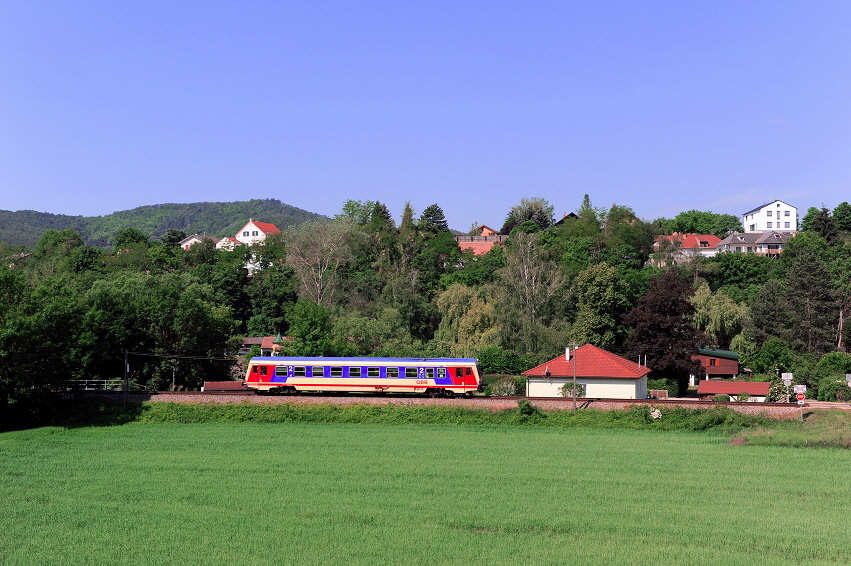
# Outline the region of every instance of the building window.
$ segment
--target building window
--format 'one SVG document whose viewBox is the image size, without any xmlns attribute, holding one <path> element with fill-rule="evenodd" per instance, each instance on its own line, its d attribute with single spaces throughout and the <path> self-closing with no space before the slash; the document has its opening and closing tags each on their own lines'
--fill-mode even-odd
<svg viewBox="0 0 851 566">
<path fill-rule="evenodd" d="M 785 222 L 784 224 L 784 228 L 788 229 L 789 227 L 790 229 L 790 222 Z"/>
<path fill-rule="evenodd" d="M 767 228 L 771 228 L 773 227 L 773 223 L 771 222 L 767 222 Z"/>
<path fill-rule="evenodd" d="M 766 213 L 766 214 L 768 217 L 772 217 L 773 213 L 773 211 L 769 210 Z"/>
<path fill-rule="evenodd" d="M 784 212 L 784 216 L 788 217 L 789 215 L 790 217 L 790 212 L 789 210 L 785 210 Z"/>
<path fill-rule="evenodd" d="M 709 246 L 709 245 L 708 241 L 700 241 L 700 247 L 703 248 L 708 248 Z"/>
<path fill-rule="evenodd" d="M 245 237 L 248 237 L 249 236 L 249 232 L 248 231 L 244 231 L 242 235 Z"/>
<path fill-rule="evenodd" d="M 324 367 L 322 366 L 317 366 L 312 368 L 312 376 L 315 377 L 324 377 Z"/>
<path fill-rule="evenodd" d="M 756 226 L 757 225 L 753 224 L 749 226 L 749 231 L 754 232 L 752 231 L 756 231 Z"/>
<path fill-rule="evenodd" d="M 717 359 L 713 358 L 709 358 L 708 362 L 708 366 L 713 367 L 717 366 Z"/>
</svg>

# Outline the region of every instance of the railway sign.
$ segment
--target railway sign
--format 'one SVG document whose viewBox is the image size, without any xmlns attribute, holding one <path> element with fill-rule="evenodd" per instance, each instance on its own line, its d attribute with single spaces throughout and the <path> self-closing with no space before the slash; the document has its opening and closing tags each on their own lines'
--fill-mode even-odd
<svg viewBox="0 0 851 566">
<path fill-rule="evenodd" d="M 804 400 L 805 396 L 805 394 L 803 393 L 797 393 L 796 396 L 797 400 L 802 402 Z"/>
<path fill-rule="evenodd" d="M 800 393 L 804 393 L 805 394 L 807 389 L 805 385 L 795 385 L 793 389 L 793 390 L 796 394 Z"/>
<path fill-rule="evenodd" d="M 793 373 L 782 373 L 781 375 L 783 383 L 787 388 L 791 385 L 793 377 Z"/>
</svg>

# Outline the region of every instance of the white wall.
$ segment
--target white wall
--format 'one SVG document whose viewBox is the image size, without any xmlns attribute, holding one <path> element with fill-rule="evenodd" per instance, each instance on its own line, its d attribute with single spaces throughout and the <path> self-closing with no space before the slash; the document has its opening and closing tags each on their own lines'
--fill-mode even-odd
<svg viewBox="0 0 851 566">
<path fill-rule="evenodd" d="M 647 395 L 647 378 L 645 376 L 636 380 L 631 379 L 599 378 L 578 378 L 577 383 L 585 386 L 586 392 L 585 396 L 591 398 L 628 399 L 645 399 Z M 573 378 L 555 377 L 546 378 L 542 377 L 527 377 L 527 395 L 533 397 L 562 397 L 558 390 L 566 383 L 572 383 Z"/>
</svg>

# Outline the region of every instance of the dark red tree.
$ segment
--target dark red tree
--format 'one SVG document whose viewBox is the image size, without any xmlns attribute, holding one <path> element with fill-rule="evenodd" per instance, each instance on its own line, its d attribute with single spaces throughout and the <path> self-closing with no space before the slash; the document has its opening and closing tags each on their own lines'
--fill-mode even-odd
<svg viewBox="0 0 851 566">
<path fill-rule="evenodd" d="M 668 270 L 650 279 L 648 292 L 639 299 L 637 304 L 623 319 L 624 324 L 633 328 L 625 344 L 628 359 L 636 359 L 640 356 L 643 364 L 646 355 L 647 364 L 652 370 L 650 378 L 676 380 L 681 394 L 687 389 L 690 374 L 701 376 L 705 374 L 700 364 L 691 360 L 705 341 L 705 337 L 693 325 L 694 308 L 689 299 L 695 291 L 690 282 L 679 277 L 675 270 Z"/>
</svg>

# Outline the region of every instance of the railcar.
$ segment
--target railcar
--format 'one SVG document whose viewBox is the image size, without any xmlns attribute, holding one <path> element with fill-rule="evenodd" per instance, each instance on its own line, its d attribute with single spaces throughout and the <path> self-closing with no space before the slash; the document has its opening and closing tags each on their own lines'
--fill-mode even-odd
<svg viewBox="0 0 851 566">
<path fill-rule="evenodd" d="M 288 394 L 302 391 L 323 392 L 412 393 L 440 396 L 470 395 L 474 392 L 483 390 L 477 360 L 473 358 L 368 358 L 346 357 L 273 357 L 253 357 L 247 369 L 245 382 L 247 387 L 255 390 Z"/>
</svg>

